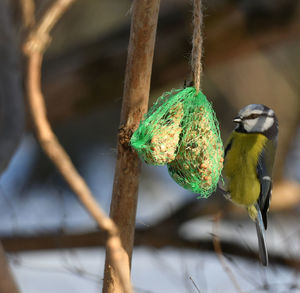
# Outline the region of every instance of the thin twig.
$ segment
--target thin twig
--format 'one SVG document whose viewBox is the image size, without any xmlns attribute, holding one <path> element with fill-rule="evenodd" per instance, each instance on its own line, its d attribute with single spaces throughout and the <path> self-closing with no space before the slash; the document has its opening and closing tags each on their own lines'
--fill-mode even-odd
<svg viewBox="0 0 300 293">
<path fill-rule="evenodd" d="M 225 271 L 232 282 L 237 291 L 237 292 L 241 293 L 245 293 L 244 292 L 239 285 L 231 269 L 227 264 L 223 255 L 223 254 L 219 238 L 217 235 L 217 231 L 218 225 L 221 215 L 220 213 L 215 217 L 214 224 L 213 241 L 214 249 L 224 270 Z"/>
<path fill-rule="evenodd" d="M 28 29 L 32 28 L 35 24 L 35 4 L 34 0 L 20 0 L 20 2 L 22 9 L 21 8 L 22 12 L 23 23 L 25 28 Z"/>
<path fill-rule="evenodd" d="M 61 146 L 51 128 L 46 115 L 46 109 L 41 88 L 41 68 L 43 57 L 43 53 L 50 39 L 49 34 L 53 27 L 67 9 L 75 0 L 56 0 L 47 11 L 41 20 L 31 32 L 27 40 L 24 45 L 24 51 L 27 56 L 27 79 L 26 83 L 29 108 L 33 121 L 36 130 L 36 134 L 42 148 L 62 175 L 89 213 L 96 221 L 101 229 L 107 232 L 107 250 L 112 261 L 112 265 L 116 271 L 124 292 L 132 292 L 129 276 L 124 269 L 127 261 L 121 253 L 122 249 L 118 228 L 111 219 L 107 217 L 93 196 L 86 183 L 74 167 L 68 155 Z"/>
<path fill-rule="evenodd" d="M 193 15 L 193 23 L 194 27 L 193 34 L 192 46 L 193 44 L 192 50 L 192 54 L 191 61 L 193 78 L 195 89 L 196 87 L 197 93 L 200 89 L 200 84 L 202 69 L 202 65 L 201 61 L 202 55 L 202 39 L 201 30 L 203 18 L 202 13 L 202 1 L 200 0 L 194 0 Z"/>
<path fill-rule="evenodd" d="M 47 45 L 50 43 L 51 39 L 49 35 L 50 32 L 54 26 L 65 12 L 76 0 L 55 0 L 52 4 L 41 18 L 36 24 L 35 26 L 29 34 L 28 38 L 24 45 L 24 51 L 28 54 L 26 51 L 32 52 L 33 51 L 37 51 L 42 52 L 47 49 Z"/>
<path fill-rule="evenodd" d="M 197 291 L 199 293 L 201 293 L 200 289 L 198 287 L 192 277 L 190 276 L 189 278 L 191 281 L 193 285 Z"/>
</svg>

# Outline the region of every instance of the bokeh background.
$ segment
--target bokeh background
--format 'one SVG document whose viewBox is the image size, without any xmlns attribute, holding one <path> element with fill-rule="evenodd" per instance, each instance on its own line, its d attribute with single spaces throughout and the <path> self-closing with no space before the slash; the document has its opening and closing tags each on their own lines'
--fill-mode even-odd
<svg viewBox="0 0 300 293">
<path fill-rule="evenodd" d="M 300 292 L 299 272 L 300 266 L 300 232 L 299 228 L 300 172 L 300 0 L 213 0 L 204 2 L 204 48 L 202 89 L 213 105 L 220 124 L 221 134 L 224 142 L 233 128 L 232 119 L 241 107 L 251 103 L 262 103 L 272 108 L 279 118 L 280 130 L 279 144 L 274 173 L 274 191 L 269 215 L 270 223 L 266 232 L 271 264 L 266 268 L 261 266 L 258 259 L 255 227 L 242 208 L 234 206 L 217 193 L 204 200 L 178 186 L 169 176 L 165 167 L 142 166 L 136 224 L 136 244 L 133 255 L 132 278 L 135 292 Z M 116 146 L 130 26 L 131 0 L 77 0 L 53 30 L 51 44 L 46 53 L 42 73 L 42 83 L 46 101 L 48 116 L 57 136 L 104 209 L 109 213 L 116 155 Z M 105 253 L 104 239 L 96 224 L 79 203 L 57 171 L 42 152 L 34 136 L 29 115 L 25 111 L 24 130 L 20 143 L 8 166 L 0 177 L 0 238 L 21 293 L 52 292 L 97 292 L 101 291 Z M 150 96 L 150 106 L 164 91 L 183 87 L 185 80 L 190 81 L 190 62 L 192 31 L 192 2 L 187 0 L 162 0 L 155 49 Z M 17 78 L 15 84 L 23 94 L 23 71 L 20 45 L 22 34 L 17 0 L 10 1 L 2 0 L 0 10 L 0 55 L 2 66 L 0 78 L 3 90 L 7 71 Z M 7 111 L 7 97 L 2 89 L 1 98 L 1 122 Z M 36 0 L 37 15 L 43 12 L 51 0 Z M 222 261 L 214 249 L 213 240 L 217 235 L 223 254 Z M 10 125 L 3 124 L 0 131 L 9 131 Z M 18 121 L 18 117 L 11 116 L 12 121 Z M 22 109 L 22 100 L 16 100 Z M 10 49 L 4 48 L 10 42 Z"/>
</svg>

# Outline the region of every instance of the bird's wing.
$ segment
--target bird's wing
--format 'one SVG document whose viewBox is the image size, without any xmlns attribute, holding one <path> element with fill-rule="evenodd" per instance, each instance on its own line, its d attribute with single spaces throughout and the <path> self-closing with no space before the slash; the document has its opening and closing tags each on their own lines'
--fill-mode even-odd
<svg viewBox="0 0 300 293">
<path fill-rule="evenodd" d="M 225 148 L 224 153 L 224 158 L 225 160 L 226 156 L 232 145 L 232 140 L 233 142 L 232 134 L 228 141 Z"/>
<path fill-rule="evenodd" d="M 276 146 L 273 141 L 269 140 L 266 144 L 264 148 L 259 157 L 257 167 L 257 175 L 260 182 L 261 188 L 259 197 L 257 203 L 261 214 L 265 229 L 267 229 L 267 212 L 269 208 L 269 204 L 271 196 L 272 188 L 272 172 L 275 152 Z"/>
</svg>

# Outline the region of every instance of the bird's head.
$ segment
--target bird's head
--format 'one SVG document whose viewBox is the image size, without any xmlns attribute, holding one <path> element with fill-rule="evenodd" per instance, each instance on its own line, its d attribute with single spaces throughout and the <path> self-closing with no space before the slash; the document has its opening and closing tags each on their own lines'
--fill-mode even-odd
<svg viewBox="0 0 300 293">
<path fill-rule="evenodd" d="M 251 104 L 239 110 L 238 116 L 234 118 L 233 122 L 237 123 L 236 131 L 240 132 L 249 133 L 260 133 L 266 135 L 269 139 L 273 139 L 277 137 L 278 131 L 278 121 L 276 116 L 273 110 L 264 105 L 260 104 Z"/>
</svg>

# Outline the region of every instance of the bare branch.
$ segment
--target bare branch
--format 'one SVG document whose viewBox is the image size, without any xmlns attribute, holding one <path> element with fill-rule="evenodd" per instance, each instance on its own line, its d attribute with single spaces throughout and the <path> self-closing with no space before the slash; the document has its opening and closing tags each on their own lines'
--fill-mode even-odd
<svg viewBox="0 0 300 293">
<path fill-rule="evenodd" d="M 34 0 L 20 0 L 21 7 L 22 13 L 23 23 L 25 28 L 28 29 L 34 26 L 35 22 L 35 4 Z"/>
<path fill-rule="evenodd" d="M 148 104 L 153 57 L 160 0 L 135 0 L 133 3 L 130 36 L 126 69 L 121 118 L 119 133 L 117 162 L 116 165 L 110 215 L 119 228 L 121 240 L 124 248 L 123 254 L 127 259 L 127 274 L 130 275 L 131 257 L 133 247 L 138 188 L 140 169 L 140 162 L 136 153 L 132 149 L 129 144 L 132 133 L 136 130 L 141 119 L 146 112 Z M 111 260 L 106 258 L 105 272 L 103 292 L 121 292 L 119 284 L 111 265 Z"/>
<path fill-rule="evenodd" d="M 33 51 L 39 51 L 41 52 L 45 50 L 51 39 L 49 35 L 50 32 L 54 26 L 65 12 L 76 0 L 55 0 L 49 8 L 41 18 L 30 33 L 27 40 L 24 45 L 24 50 L 26 54 Z"/>
<path fill-rule="evenodd" d="M 165 247 L 173 247 L 179 249 L 184 249 L 199 250 L 211 252 L 215 252 L 213 245 L 213 241 L 209 239 L 189 239 L 179 232 L 183 225 L 187 222 L 193 219 L 209 215 L 211 216 L 221 210 L 224 217 L 228 220 L 233 219 L 240 215 L 241 209 L 232 209 L 235 207 L 226 200 L 216 200 L 205 203 L 192 200 L 179 207 L 168 216 L 147 228 L 140 228 L 135 231 L 135 246 L 142 246 L 153 247 L 159 249 Z M 6 237 L 1 237 L 2 242 L 5 249 L 10 252 L 55 249 L 97 247 L 105 245 L 106 235 L 103 231 L 91 231 L 84 233 L 68 233 L 56 232 L 31 236 L 25 235 L 18 235 Z M 222 240 L 222 250 L 224 254 L 229 255 L 236 256 L 257 262 L 258 258 L 257 251 L 232 238 L 231 240 Z M 285 256 L 280 252 L 274 252 L 270 251 L 270 263 L 273 265 L 280 265 L 300 271 L 300 259 L 293 256 Z M 296 211 L 294 211 L 296 218 L 297 216 Z M 287 213 L 291 214 L 291 210 Z"/>
<path fill-rule="evenodd" d="M 38 235 L 20 235 L 1 237 L 1 239 L 3 246 L 7 252 L 22 252 L 26 251 L 67 249 L 97 247 L 105 246 L 106 242 L 106 233 L 102 231 L 93 231 L 95 232 L 90 232 L 74 234 L 67 234 L 60 232 Z M 156 226 L 154 229 L 150 228 L 146 230 L 138 229 L 135 234 L 135 246 L 144 246 L 158 249 L 166 247 L 172 247 L 178 249 L 189 249 L 199 251 L 215 252 L 212 239 L 197 239 L 193 240 L 187 239 L 182 236 L 177 232 L 175 236 L 174 233 L 167 234 L 164 229 L 160 232 Z M 252 250 L 241 243 L 237 243 L 234 239 L 230 240 L 222 240 L 222 250 L 225 255 L 238 256 L 244 259 L 257 262 L 258 260 L 258 256 L 256 251 Z M 272 251 L 269 253 L 270 259 L 270 263 L 273 265 L 280 265 L 288 268 L 292 268 L 298 271 L 300 270 L 300 260 L 292 256 L 288 257 L 281 255 L 280 252 L 274 253 Z"/>
<path fill-rule="evenodd" d="M 37 137 L 44 151 L 48 156 L 62 175 L 81 202 L 102 229 L 107 232 L 107 250 L 113 266 L 117 273 L 124 292 L 132 292 L 129 276 L 124 268 L 128 262 L 122 254 L 122 247 L 117 227 L 111 219 L 105 215 L 101 208 L 96 201 L 84 180 L 78 173 L 71 161 L 68 155 L 61 146 L 51 128 L 46 115 L 46 109 L 41 89 L 41 66 L 43 58 L 43 53 L 50 39 L 49 34 L 55 24 L 67 9 L 75 0 L 56 0 L 46 12 L 44 16 L 29 35 L 27 40 L 24 45 L 24 51 L 27 56 L 27 66 L 26 85 L 29 109 L 32 117 Z"/>
</svg>

